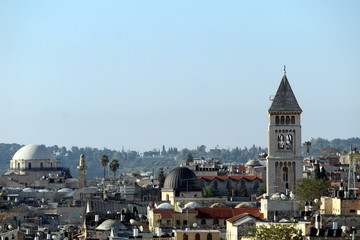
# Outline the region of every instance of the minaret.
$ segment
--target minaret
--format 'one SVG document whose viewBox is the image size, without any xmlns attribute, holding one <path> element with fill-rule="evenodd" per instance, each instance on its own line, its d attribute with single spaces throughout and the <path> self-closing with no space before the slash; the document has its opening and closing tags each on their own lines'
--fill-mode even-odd
<svg viewBox="0 0 360 240">
<path fill-rule="evenodd" d="M 284 68 L 284 74 L 272 103 L 268 111 L 268 118 L 269 122 L 268 131 L 268 146 L 267 169 L 267 194 L 271 195 L 277 192 L 286 193 L 294 189 L 295 183 L 297 179 L 302 178 L 302 173 L 303 159 L 301 155 L 301 116 L 302 110 L 299 105 L 292 90 L 286 75 L 285 66 Z"/>
<path fill-rule="evenodd" d="M 79 188 L 81 188 L 86 187 L 87 183 L 87 166 L 85 164 L 85 156 L 86 155 L 82 154 L 80 156 L 79 166 L 77 167 L 78 171 L 78 178 Z"/>
</svg>

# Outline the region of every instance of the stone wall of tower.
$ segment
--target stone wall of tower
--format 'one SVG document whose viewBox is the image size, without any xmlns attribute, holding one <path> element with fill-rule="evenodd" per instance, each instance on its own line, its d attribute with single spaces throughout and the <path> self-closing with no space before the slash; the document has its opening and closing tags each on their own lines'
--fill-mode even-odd
<svg viewBox="0 0 360 240">
<path fill-rule="evenodd" d="M 267 173 L 267 194 L 270 195 L 279 192 L 285 193 L 286 189 L 293 190 L 297 179 L 302 178 L 302 172 L 303 160 L 301 156 L 301 130 L 300 113 L 292 112 L 282 112 L 278 113 L 269 113 L 268 142 Z M 290 135 L 292 136 L 290 148 L 287 137 Z M 283 146 L 281 143 L 281 136 L 283 136 Z M 284 122 L 282 122 L 281 118 L 284 118 Z M 290 118 L 289 122 L 285 121 Z"/>
<path fill-rule="evenodd" d="M 78 182 L 79 188 L 83 188 L 87 186 L 87 167 L 85 163 L 85 155 L 83 154 L 81 154 L 79 164 L 78 168 L 77 166 L 78 172 Z"/>
<path fill-rule="evenodd" d="M 268 117 L 269 122 L 268 131 L 268 155 L 271 157 L 288 157 L 301 156 L 301 122 L 300 113 L 294 113 L 288 112 L 290 113 L 285 113 L 269 114 Z M 278 138 L 279 134 L 283 134 L 285 138 L 287 134 L 291 134 L 293 137 L 293 150 L 286 150 L 280 151 L 278 147 Z M 281 117 L 285 117 L 285 124 L 281 124 Z M 290 117 L 290 123 L 286 125 L 286 117 Z M 294 117 L 296 123 L 292 124 L 291 122 L 291 117 Z M 276 117 L 278 117 L 280 122 L 276 124 Z"/>
</svg>

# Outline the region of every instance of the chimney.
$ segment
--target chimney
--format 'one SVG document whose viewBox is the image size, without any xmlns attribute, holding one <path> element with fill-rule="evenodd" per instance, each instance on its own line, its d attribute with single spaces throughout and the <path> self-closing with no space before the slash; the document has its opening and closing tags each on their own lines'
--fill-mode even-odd
<svg viewBox="0 0 360 240">
<path fill-rule="evenodd" d="M 276 210 L 274 213 L 274 222 L 277 222 L 278 220 L 278 213 Z"/>
</svg>

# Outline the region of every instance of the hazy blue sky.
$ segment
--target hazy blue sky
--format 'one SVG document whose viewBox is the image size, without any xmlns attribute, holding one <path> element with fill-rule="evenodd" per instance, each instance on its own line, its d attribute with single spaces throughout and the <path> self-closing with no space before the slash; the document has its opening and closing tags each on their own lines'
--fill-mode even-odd
<svg viewBox="0 0 360 240">
<path fill-rule="evenodd" d="M 283 65 L 287 65 L 287 75 L 293 90 L 302 109 L 302 141 L 318 137 L 330 139 L 360 137 L 360 111 L 359 107 L 360 73 L 360 1 L 136 1 L 0 1 L 0 142 L 28 144 L 35 143 L 48 145 L 90 147 L 117 149 L 151 150 L 163 146 L 185 147 L 192 148 L 204 144 L 208 149 L 216 147 L 228 148 L 258 145 L 267 147 L 267 111 L 270 105 L 269 96 L 275 94 L 282 77 Z"/>
</svg>

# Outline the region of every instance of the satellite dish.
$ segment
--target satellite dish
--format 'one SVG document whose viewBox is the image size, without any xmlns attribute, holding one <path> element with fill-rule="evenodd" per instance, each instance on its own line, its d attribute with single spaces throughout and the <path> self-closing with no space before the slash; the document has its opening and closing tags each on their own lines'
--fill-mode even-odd
<svg viewBox="0 0 360 240">
<path fill-rule="evenodd" d="M 193 223 L 193 227 L 196 228 L 198 226 L 197 223 Z"/>
<path fill-rule="evenodd" d="M 143 226 L 139 226 L 140 233 L 141 232 L 143 232 L 144 228 L 143 230 Z"/>
</svg>

